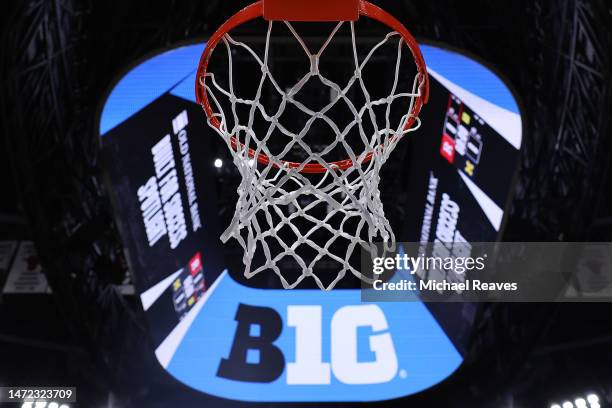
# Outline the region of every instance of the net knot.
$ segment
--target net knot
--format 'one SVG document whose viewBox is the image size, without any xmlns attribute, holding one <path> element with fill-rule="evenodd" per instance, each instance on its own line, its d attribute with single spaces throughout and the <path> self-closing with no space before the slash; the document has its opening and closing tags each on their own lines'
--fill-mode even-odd
<svg viewBox="0 0 612 408">
<path fill-rule="evenodd" d="M 310 56 L 310 73 L 314 75 L 319 75 L 319 55 L 315 54 Z"/>
</svg>

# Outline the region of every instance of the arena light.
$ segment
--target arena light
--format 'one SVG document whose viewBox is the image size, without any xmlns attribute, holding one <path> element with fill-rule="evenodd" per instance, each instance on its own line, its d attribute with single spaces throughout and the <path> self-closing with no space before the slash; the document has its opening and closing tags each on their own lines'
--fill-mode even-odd
<svg viewBox="0 0 612 408">
<path fill-rule="evenodd" d="M 594 393 L 590 393 L 585 397 L 579 396 L 575 398 L 573 403 L 569 400 L 564 402 L 560 405 L 556 403 L 551 404 L 549 408 L 601 408 L 600 399 L 598 395 Z"/>
<path fill-rule="evenodd" d="M 593 393 L 592 393 L 587 396 L 587 400 L 591 405 L 595 404 L 599 404 L 599 398 L 597 394 Z"/>
<path fill-rule="evenodd" d="M 583 398 L 576 398 L 574 402 L 577 408 L 586 408 L 587 406 L 587 401 Z"/>
<path fill-rule="evenodd" d="M 218 158 L 214 160 L 214 167 L 219 168 L 221 168 L 223 165 L 223 161 L 219 158 Z"/>
<path fill-rule="evenodd" d="M 58 405 L 60 404 L 54 401 L 47 403 L 47 401 L 36 401 L 34 402 L 25 402 L 24 401 L 20 408 L 69 408 L 71 407 L 67 404 Z"/>
</svg>

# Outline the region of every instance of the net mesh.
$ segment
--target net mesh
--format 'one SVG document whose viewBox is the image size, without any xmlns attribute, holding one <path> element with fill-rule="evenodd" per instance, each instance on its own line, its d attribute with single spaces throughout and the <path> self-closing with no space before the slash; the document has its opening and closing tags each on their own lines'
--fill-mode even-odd
<svg viewBox="0 0 612 408">
<path fill-rule="evenodd" d="M 294 288 L 306 278 L 312 277 L 320 289 L 331 290 L 348 272 L 363 280 L 369 280 L 360 273 L 358 255 L 361 249 L 374 256 L 379 256 L 374 241 L 384 242 L 383 251 L 394 249 L 395 237 L 383 210 L 379 189 L 380 170 L 403 135 L 419 128 L 420 120 L 412 115 L 414 105 L 422 94 L 423 74 L 417 73 L 408 90 L 400 91 L 398 83 L 402 70 L 402 55 L 408 48 L 398 32 L 390 32 L 359 61 L 354 22 L 338 22 L 317 52 L 312 52 L 290 22 L 268 23 L 264 53 L 261 57 L 251 47 L 226 33 L 222 40 L 227 52 L 228 76 L 225 84 L 220 83 L 213 72 L 208 72 L 198 80 L 205 88 L 213 106 L 214 113 L 208 123 L 228 144 L 235 164 L 242 178 L 238 191 L 238 200 L 233 220 L 221 237 L 223 242 L 235 237 L 244 250 L 245 277 L 249 278 L 266 270 L 271 270 L 278 276 L 284 288 Z M 285 24 L 303 50 L 310 65 L 309 71 L 294 84 L 284 88 L 276 81 L 269 68 L 270 40 L 274 24 Z M 350 24 L 350 38 L 353 54 L 354 73 L 343 86 L 327 78 L 319 68 L 319 62 L 342 24 Z M 361 75 L 379 48 L 391 42 L 396 53 L 393 86 L 388 94 L 380 98 L 372 98 Z M 252 99 L 238 96 L 234 84 L 237 79 L 233 64 L 234 47 L 247 52 L 262 70 L 256 94 Z M 309 107 L 297 98 L 306 84 L 317 80 L 316 86 L 329 88 L 329 101 L 320 110 Z M 315 147 L 306 139 L 313 125 L 322 120 L 333 137 L 324 147 Z M 283 122 L 283 114 L 289 107 L 296 108 L 307 117 L 302 129 L 296 132 Z M 273 112 L 262 103 L 263 87 L 268 80 L 280 98 L 280 103 Z M 347 126 L 339 126 L 330 113 L 337 104 L 344 104 L 351 113 Z M 392 105 L 402 99 L 406 107 L 392 124 Z M 272 153 L 271 140 L 273 133 L 281 134 L 281 148 Z M 317 267 L 321 262 L 334 267 L 325 269 L 330 276 L 319 276 Z M 330 161 L 330 153 L 343 151 L 345 161 Z M 263 129 L 255 130 L 256 116 L 263 117 L 267 126 Z M 289 276 L 283 264 L 295 265 L 298 274 Z M 293 153 L 297 148 L 304 153 L 301 161 L 295 161 Z M 360 98 L 348 97 L 351 88 L 360 90 Z M 348 134 L 355 136 L 349 141 Z"/>
</svg>

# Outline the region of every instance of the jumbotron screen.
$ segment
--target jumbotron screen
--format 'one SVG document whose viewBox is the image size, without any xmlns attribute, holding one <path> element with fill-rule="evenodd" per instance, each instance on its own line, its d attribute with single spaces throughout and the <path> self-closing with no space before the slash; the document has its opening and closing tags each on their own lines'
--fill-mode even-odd
<svg viewBox="0 0 612 408">
<path fill-rule="evenodd" d="M 219 136 L 209 128 L 194 95 L 195 72 L 205 44 L 199 43 L 165 50 L 136 64 L 113 85 L 100 114 L 99 129 L 113 205 L 135 284 L 148 320 L 157 360 L 172 378 L 215 399 L 215 406 L 222 406 L 232 400 L 255 402 L 364 402 L 404 398 L 434 386 L 451 376 L 463 362 L 462 346 L 445 310 L 418 302 L 362 303 L 359 288 L 326 292 L 315 289 L 282 290 L 251 287 L 232 278 L 219 237 L 225 225 L 219 225 L 216 157 L 206 141 Z M 500 234 L 521 148 L 522 121 L 518 105 L 507 85 L 489 68 L 464 54 L 435 45 L 421 46 L 431 80 L 430 101 L 421 114 L 422 129 L 410 135 L 414 144 L 404 170 L 408 172 L 402 192 L 411 197 L 403 231 L 396 231 L 399 241 L 426 242 L 440 240 L 496 241 Z"/>
</svg>

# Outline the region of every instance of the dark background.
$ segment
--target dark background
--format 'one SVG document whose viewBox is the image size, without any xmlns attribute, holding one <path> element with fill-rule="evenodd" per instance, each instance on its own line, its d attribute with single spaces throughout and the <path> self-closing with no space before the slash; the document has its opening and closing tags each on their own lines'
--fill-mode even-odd
<svg viewBox="0 0 612 408">
<path fill-rule="evenodd" d="M 127 271 L 107 192 L 103 187 L 96 128 L 98 111 L 111 82 L 135 60 L 153 51 L 183 41 L 206 37 L 246 1 L 133 1 L 21 0 L 1 3 L 0 84 L 0 132 L 0 239 L 34 239 L 54 296 L 0 296 L 0 385 L 78 384 L 82 406 L 192 406 L 202 401 L 197 393 L 167 378 L 154 359 L 138 298 L 120 295 L 115 286 L 123 281 Z M 416 36 L 461 48 L 489 62 L 513 86 L 526 114 L 521 165 L 503 239 L 511 241 L 612 241 L 611 133 L 612 91 L 612 5 L 602 0 L 432 1 L 381 0 L 375 2 L 399 18 Z M 463 368 L 447 381 L 402 403 L 414 406 L 483 407 L 542 407 L 594 390 L 607 399 L 601 406 L 612 404 L 612 306 L 605 304 L 479 304 L 476 323 L 466 342 L 470 345 Z M 398 187 L 391 180 L 381 189 L 391 221 L 401 219 L 404 196 L 394 197 Z M 409 154 L 410 144 L 400 145 L 384 171 L 393 174 L 393 164 Z M 232 206 L 233 195 L 219 196 L 221 212 Z M 236 183 L 234 174 L 220 174 L 218 184 Z"/>
</svg>

